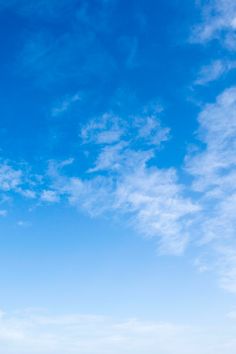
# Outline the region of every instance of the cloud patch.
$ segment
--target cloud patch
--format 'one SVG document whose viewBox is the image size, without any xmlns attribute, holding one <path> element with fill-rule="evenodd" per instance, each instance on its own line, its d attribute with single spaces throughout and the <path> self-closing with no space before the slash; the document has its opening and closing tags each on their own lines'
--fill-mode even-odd
<svg viewBox="0 0 236 354">
<path fill-rule="evenodd" d="M 195 26 L 192 36 L 191 41 L 201 43 L 206 43 L 214 39 L 219 40 L 222 45 L 228 49 L 234 51 L 236 48 L 236 37 L 235 33 L 236 25 L 236 5 L 234 0 L 211 0 L 207 2 L 203 1 L 197 2 L 200 4 L 202 15 L 202 22 Z"/>
</svg>

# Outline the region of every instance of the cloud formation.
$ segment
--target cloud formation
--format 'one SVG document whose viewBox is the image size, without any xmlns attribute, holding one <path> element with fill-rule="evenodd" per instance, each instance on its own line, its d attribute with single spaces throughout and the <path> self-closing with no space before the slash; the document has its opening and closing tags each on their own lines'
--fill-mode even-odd
<svg viewBox="0 0 236 354">
<path fill-rule="evenodd" d="M 57 191 L 58 195 L 65 195 L 71 203 L 86 210 L 92 215 L 97 215 L 107 213 L 117 213 L 127 217 L 136 230 L 147 236 L 157 238 L 161 252 L 179 254 L 185 249 L 189 236 L 188 228 L 191 221 L 191 215 L 199 211 L 200 207 L 185 195 L 185 187 L 179 183 L 177 173 L 174 168 L 164 169 L 159 169 L 151 163 L 160 149 L 160 145 L 168 139 L 169 129 L 162 128 L 157 115 L 146 115 L 132 118 L 128 121 L 112 115 L 106 114 L 90 122 L 82 129 L 81 134 L 83 144 L 94 153 L 96 150 L 96 156 L 92 166 L 87 170 L 85 177 L 75 176 L 70 178 L 62 175 L 55 163 L 50 169 L 53 181 L 52 187 Z"/>
</svg>

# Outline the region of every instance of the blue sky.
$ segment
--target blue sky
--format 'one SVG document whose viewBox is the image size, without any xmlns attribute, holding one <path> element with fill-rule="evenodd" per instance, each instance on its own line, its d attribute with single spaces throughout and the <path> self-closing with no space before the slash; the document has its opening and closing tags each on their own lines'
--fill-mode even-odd
<svg viewBox="0 0 236 354">
<path fill-rule="evenodd" d="M 129 0 L 0 0 L 1 53 L 0 60 L 0 242 L 0 353 L 9 354 L 119 354 L 233 354 L 236 350 L 236 189 L 236 85 L 236 6 L 233 0 L 170 0 Z"/>
</svg>

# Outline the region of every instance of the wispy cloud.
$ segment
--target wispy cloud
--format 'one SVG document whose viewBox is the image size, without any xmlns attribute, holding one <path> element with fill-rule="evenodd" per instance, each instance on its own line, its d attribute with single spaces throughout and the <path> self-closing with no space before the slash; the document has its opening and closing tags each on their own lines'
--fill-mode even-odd
<svg viewBox="0 0 236 354">
<path fill-rule="evenodd" d="M 72 95 L 67 96 L 57 103 L 53 108 L 51 113 L 53 117 L 59 116 L 59 115 L 63 114 L 70 109 L 70 107 L 81 99 L 79 94 L 77 93 Z"/>
<path fill-rule="evenodd" d="M 234 61 L 220 60 L 214 60 L 209 64 L 202 67 L 199 72 L 195 84 L 200 85 L 206 85 L 221 78 L 223 76 L 230 72 L 232 70 L 236 68 L 236 62 Z"/>
<path fill-rule="evenodd" d="M 199 137 L 206 147 L 206 148 L 187 158 L 187 171 L 195 177 L 194 186 L 195 189 L 201 191 L 207 191 L 215 194 L 215 198 L 219 192 L 219 196 L 221 196 L 221 192 L 225 193 L 228 189 L 230 193 L 234 187 L 233 179 L 234 181 L 236 159 L 234 153 L 236 145 L 236 117 L 235 113 L 236 101 L 236 88 L 234 87 L 224 91 L 221 95 L 218 96 L 215 103 L 206 105 L 205 107 L 199 116 L 199 122 L 200 126 L 198 131 Z"/>
<path fill-rule="evenodd" d="M 223 330 L 219 341 L 212 337 L 210 333 L 214 332 L 213 328 L 200 328 L 168 323 L 142 321 L 135 318 L 118 320 L 113 318 L 95 315 L 81 315 L 77 314 L 67 315 L 51 315 L 44 311 L 39 311 L 28 310 L 9 314 L 1 311 L 0 324 L 0 350 L 7 354 L 14 353 L 27 354 L 25 353 L 64 354 L 81 353 L 86 354 L 111 353 L 116 354 L 120 353 L 131 354 L 135 353 L 142 354 L 146 353 L 155 354 L 158 352 L 165 354 L 197 354 L 206 350 L 208 354 L 220 354 L 225 346 L 232 344 L 233 334 L 229 333 L 225 339 L 225 330 Z M 235 349 L 235 344 L 226 353 L 233 354 Z"/>
<path fill-rule="evenodd" d="M 41 194 L 41 199 L 42 201 L 52 203 L 59 202 L 59 200 L 60 200 L 57 192 L 52 190 L 43 190 Z"/>
<path fill-rule="evenodd" d="M 106 113 L 100 117 L 92 120 L 81 129 L 81 136 L 84 143 L 89 143 L 102 144 L 106 145 L 118 142 L 126 142 L 129 146 L 134 145 L 138 142 L 143 144 L 147 147 L 154 146 L 158 147 L 164 142 L 168 140 L 169 138 L 170 129 L 162 127 L 160 121 L 159 116 L 160 112 L 154 110 L 151 112 L 124 118 L 112 114 Z"/>
<path fill-rule="evenodd" d="M 203 212 L 198 222 L 198 233 L 201 234 L 202 243 L 212 243 L 217 259 L 215 266 L 219 273 L 221 285 L 227 290 L 236 291 L 236 275 L 235 270 L 236 264 L 233 252 L 229 252 L 230 249 L 234 250 L 234 244 L 236 225 L 235 217 L 236 211 L 236 159 L 235 155 L 236 147 L 236 88 L 234 87 L 226 90 L 218 96 L 215 103 L 206 105 L 199 116 L 199 137 L 205 146 L 196 152 L 188 156 L 186 161 L 187 171 L 194 177 L 192 188 L 199 193 L 201 201 L 200 202 L 203 207 Z"/>
<path fill-rule="evenodd" d="M 118 117 L 112 114 L 105 113 L 103 116 L 98 119 L 93 119 L 81 129 L 81 137 L 84 143 L 107 144 L 111 144 L 120 141 L 121 137 L 125 131 L 125 121 L 123 121 Z"/>
<path fill-rule="evenodd" d="M 71 203 L 87 210 L 90 214 L 95 215 L 106 213 L 116 213 L 127 216 L 130 224 L 144 235 L 157 238 L 160 250 L 167 253 L 178 254 L 182 252 L 188 242 L 189 235 L 188 228 L 191 221 L 191 215 L 199 211 L 200 207 L 189 198 L 185 196 L 185 187 L 179 183 L 176 169 L 159 169 L 151 165 L 151 161 L 159 150 L 162 143 L 168 139 L 169 129 L 162 127 L 157 114 L 134 117 L 130 120 L 124 121 L 120 118 L 105 114 L 99 119 L 90 121 L 82 130 L 83 143 L 87 143 L 87 148 L 97 151 L 93 166 L 89 168 L 85 177 L 76 176 L 68 178 L 62 175 L 62 171 L 53 173 L 53 188 L 57 190 L 59 194 L 65 195 Z"/>
<path fill-rule="evenodd" d="M 216 258 L 223 259 L 220 249 L 233 243 L 235 233 L 236 193 L 235 187 L 236 163 L 234 151 L 236 150 L 236 87 L 224 91 L 213 103 L 204 106 L 199 116 L 199 125 L 198 136 L 201 146 L 188 154 L 185 163 L 185 172 L 194 179 L 192 184 L 181 182 L 177 168 L 159 168 L 155 161 L 162 146 L 170 136 L 169 129 L 162 126 L 159 116 L 161 112 L 154 111 L 124 118 L 112 113 L 107 113 L 92 119 L 83 126 L 79 138 L 81 142 L 80 148 L 87 160 L 87 169 L 76 172 L 73 165 L 69 176 L 64 170 L 77 160 L 69 159 L 61 162 L 51 161 L 46 175 L 37 183 L 27 184 L 23 171 L 16 169 L 5 163 L 1 165 L 2 172 L 0 182 L 5 193 L 11 190 L 26 197 L 31 195 L 42 203 L 56 203 L 63 199 L 78 208 L 85 210 L 92 216 L 106 215 L 125 218 L 126 223 L 145 236 L 155 238 L 161 253 L 181 254 L 189 243 L 204 247 L 210 247 Z M 221 279 L 225 276 L 224 281 L 220 280 L 222 286 L 226 289 L 234 289 L 234 285 L 225 285 L 230 275 L 223 262 L 214 261 L 214 265 L 206 265 L 210 269 L 216 269 Z M 236 282 L 233 278 L 234 271 L 230 276 L 231 283 Z M 232 260 L 227 267 L 234 267 Z"/>
<path fill-rule="evenodd" d="M 6 191 L 16 190 L 22 183 L 22 171 L 18 169 L 15 169 L 12 167 L 7 163 L 1 163 L 0 166 L 0 189 L 3 191 L 8 192 Z"/>
<path fill-rule="evenodd" d="M 211 0 L 207 2 L 201 1 L 199 2 L 202 12 L 202 22 L 195 27 L 192 37 L 192 40 L 196 42 L 205 43 L 213 39 L 219 39 L 221 44 L 222 44 L 229 49 L 236 50 L 236 38 L 235 34 L 236 24 L 236 5 L 234 0 Z"/>
<path fill-rule="evenodd" d="M 0 162 L 0 191 L 1 193 L 0 198 L 1 204 L 7 204 L 13 195 L 18 195 L 28 199 L 35 199 L 37 195 L 36 191 L 38 190 L 37 176 L 30 173 L 27 166 L 24 164 L 16 164 L 15 162 L 5 161 L 4 160 Z"/>
</svg>

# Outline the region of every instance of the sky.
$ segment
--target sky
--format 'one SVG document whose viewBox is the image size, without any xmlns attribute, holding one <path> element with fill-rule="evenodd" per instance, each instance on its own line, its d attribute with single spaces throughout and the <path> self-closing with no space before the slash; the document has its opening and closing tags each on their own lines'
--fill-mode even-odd
<svg viewBox="0 0 236 354">
<path fill-rule="evenodd" d="M 236 350 L 236 70 L 236 2 L 231 0 L 0 0 L 0 244 L 0 354 L 223 354 L 234 354 Z"/>
</svg>

